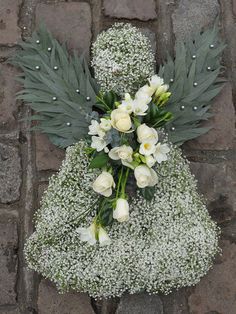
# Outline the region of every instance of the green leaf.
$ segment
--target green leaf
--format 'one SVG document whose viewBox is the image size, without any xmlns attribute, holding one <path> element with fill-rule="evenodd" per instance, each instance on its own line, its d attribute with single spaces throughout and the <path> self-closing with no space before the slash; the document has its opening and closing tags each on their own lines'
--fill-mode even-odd
<svg viewBox="0 0 236 314">
<path fill-rule="evenodd" d="M 102 152 L 100 153 L 99 153 L 91 160 L 90 165 L 89 167 L 92 168 L 100 168 L 104 167 L 107 163 L 109 159 L 108 154 L 107 154 L 103 152 Z"/>
<path fill-rule="evenodd" d="M 48 134 L 53 143 L 61 147 L 66 147 L 85 137 L 87 133 L 93 106 L 95 105 L 96 97 L 99 88 L 95 81 L 92 77 L 87 64 L 83 57 L 79 59 L 75 52 L 71 58 L 67 51 L 65 45 L 61 45 L 52 36 L 45 26 L 41 25 L 38 31 L 33 34 L 27 41 L 20 44 L 23 50 L 18 50 L 15 55 L 10 61 L 14 65 L 22 69 L 23 73 L 17 79 L 23 86 L 23 90 L 17 94 L 17 98 L 24 101 L 37 113 L 34 117 L 34 120 L 38 121 L 37 128 L 33 128 Z M 41 44 L 35 43 L 38 38 Z M 70 127 L 67 126 L 67 122 L 71 123 Z M 57 65 L 57 71 L 53 68 Z M 38 71 L 35 66 L 39 66 Z M 50 46 L 51 50 L 47 50 Z"/>
<path fill-rule="evenodd" d="M 222 88 L 223 80 L 219 78 L 222 69 L 221 62 L 222 52 L 225 46 L 219 36 L 218 19 L 212 28 L 202 32 L 198 32 L 184 42 L 177 41 L 175 48 L 176 54 L 175 59 L 167 55 L 167 60 L 159 70 L 159 75 L 163 77 L 166 84 L 169 84 L 169 89 L 172 94 L 168 102 L 165 107 L 165 110 L 172 113 L 173 119 L 167 122 L 164 126 L 169 136 L 169 139 L 175 144 L 179 145 L 205 133 L 210 129 L 201 127 L 201 121 L 207 120 L 211 115 L 209 111 L 212 99 L 217 96 Z M 210 47 L 210 43 L 214 43 L 214 48 Z M 153 114 L 152 119 L 156 116 Z M 197 110 L 193 110 L 196 106 Z"/>
<path fill-rule="evenodd" d="M 155 188 L 153 187 L 146 187 L 142 189 L 139 189 L 141 194 L 146 200 L 151 201 L 153 199 L 155 192 Z"/>
</svg>

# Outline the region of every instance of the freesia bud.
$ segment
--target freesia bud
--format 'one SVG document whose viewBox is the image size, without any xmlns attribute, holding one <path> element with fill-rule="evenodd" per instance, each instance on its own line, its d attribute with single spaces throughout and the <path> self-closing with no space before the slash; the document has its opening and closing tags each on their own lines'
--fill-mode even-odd
<svg viewBox="0 0 236 314">
<path fill-rule="evenodd" d="M 117 199 L 115 211 L 114 209 L 113 214 L 113 218 L 117 220 L 119 222 L 124 222 L 128 220 L 129 218 L 129 206 L 128 201 L 122 198 L 118 198 L 120 199 Z"/>
</svg>

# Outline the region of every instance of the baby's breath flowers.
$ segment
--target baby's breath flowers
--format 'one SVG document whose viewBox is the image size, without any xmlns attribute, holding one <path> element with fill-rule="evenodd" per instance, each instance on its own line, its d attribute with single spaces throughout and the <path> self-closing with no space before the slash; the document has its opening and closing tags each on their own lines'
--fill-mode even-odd
<svg viewBox="0 0 236 314">
<path fill-rule="evenodd" d="M 35 219 L 35 231 L 26 243 L 25 250 L 26 259 L 29 266 L 54 282 L 62 293 L 71 289 L 81 292 L 85 292 L 96 298 L 120 296 L 125 292 L 136 293 L 143 291 L 150 293 L 168 293 L 177 288 L 194 285 L 204 276 L 211 266 L 218 247 L 218 230 L 215 223 L 211 219 L 203 202 L 197 191 L 196 181 L 190 171 L 188 163 L 181 155 L 181 150 L 169 144 L 170 150 L 168 160 L 158 165 L 158 171 L 160 178 L 154 188 L 155 192 L 152 200 L 148 201 L 141 196 L 140 190 L 136 197 L 129 199 L 129 219 L 121 223 L 117 219 L 103 231 L 97 224 L 92 227 L 92 232 L 88 235 L 84 234 L 80 228 L 87 228 L 93 224 L 98 208 L 97 200 L 98 196 L 92 189 L 92 184 L 98 175 L 99 170 L 89 168 L 90 160 L 86 152 L 87 142 L 81 141 L 74 146 L 67 149 L 66 158 L 58 174 L 50 179 L 49 186 L 43 197 L 41 208 L 37 211 Z M 92 244 L 85 240 L 87 236 Z"/>
<path fill-rule="evenodd" d="M 116 23 L 106 31 L 99 34 L 92 46 L 92 64 L 95 73 L 95 77 L 99 83 L 103 91 L 107 91 L 112 90 L 121 96 L 126 92 L 132 93 L 145 82 L 147 78 L 154 74 L 154 68 L 155 62 L 154 53 L 152 52 L 150 40 L 135 27 L 127 23 Z"/>
</svg>

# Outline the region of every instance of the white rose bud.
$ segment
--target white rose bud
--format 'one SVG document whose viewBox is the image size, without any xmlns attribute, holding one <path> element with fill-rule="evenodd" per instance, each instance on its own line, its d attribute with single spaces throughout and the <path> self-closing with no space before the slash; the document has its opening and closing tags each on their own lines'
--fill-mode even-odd
<svg viewBox="0 0 236 314">
<path fill-rule="evenodd" d="M 112 195 L 112 186 L 113 188 L 115 187 L 115 183 L 113 177 L 109 172 L 104 171 L 97 177 L 98 178 L 94 181 L 93 186 L 94 191 L 106 197 L 108 197 Z"/>
<path fill-rule="evenodd" d="M 119 222 L 124 222 L 128 220 L 129 218 L 129 206 L 128 201 L 122 198 L 118 198 L 120 199 L 117 199 L 115 211 L 114 209 L 113 214 L 113 218 L 117 220 Z"/>
<path fill-rule="evenodd" d="M 136 179 L 137 183 L 137 186 L 140 188 L 144 188 L 148 186 L 153 186 L 158 182 L 158 178 L 156 172 L 152 169 L 145 165 L 141 165 L 137 167 L 136 167 L 134 171 L 134 175 Z"/>
<path fill-rule="evenodd" d="M 148 142 L 155 144 L 157 143 L 158 139 L 158 135 L 157 131 L 153 128 L 148 127 L 146 124 L 141 124 L 137 129 L 137 133 L 138 141 L 139 143 Z"/>
<path fill-rule="evenodd" d="M 103 246 L 109 245 L 111 242 L 111 240 L 108 235 L 106 231 L 101 227 L 99 227 L 98 238 L 100 245 Z"/>
<path fill-rule="evenodd" d="M 132 124 L 130 116 L 127 112 L 120 109 L 116 109 L 112 111 L 111 116 L 111 123 L 114 128 L 121 132 L 125 132 L 124 133 L 128 132 L 131 128 Z"/>
</svg>

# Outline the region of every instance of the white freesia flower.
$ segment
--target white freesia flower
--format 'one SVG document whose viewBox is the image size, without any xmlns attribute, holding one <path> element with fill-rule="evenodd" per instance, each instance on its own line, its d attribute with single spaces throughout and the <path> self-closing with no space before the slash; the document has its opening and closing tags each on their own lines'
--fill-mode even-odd
<svg viewBox="0 0 236 314">
<path fill-rule="evenodd" d="M 103 131 L 100 125 L 96 120 L 92 120 L 91 123 L 90 127 L 89 125 L 89 130 L 88 134 L 91 135 L 99 135 L 100 138 L 101 136 L 101 138 L 105 136 L 105 134 L 104 129 Z"/>
<path fill-rule="evenodd" d="M 153 155 L 154 155 L 154 158 L 158 161 L 156 162 L 160 163 L 167 160 L 168 159 L 167 155 L 170 151 L 170 149 L 168 145 L 166 144 L 162 144 L 158 143 L 156 146 L 156 149 Z"/>
<path fill-rule="evenodd" d="M 148 79 L 150 86 L 150 87 L 153 91 L 153 93 L 161 86 L 164 84 L 164 80 L 160 77 L 158 75 L 154 75 L 149 79 Z"/>
<path fill-rule="evenodd" d="M 161 86 L 156 90 L 155 95 L 157 97 L 164 93 L 168 90 L 169 86 L 169 85 L 166 84 Z"/>
<path fill-rule="evenodd" d="M 99 242 L 101 246 L 105 246 L 110 244 L 111 242 L 111 240 L 108 234 L 105 230 L 105 229 L 100 226 L 99 228 L 98 237 Z"/>
<path fill-rule="evenodd" d="M 150 86 L 147 84 L 143 86 L 139 89 L 139 92 L 142 92 L 146 94 L 150 97 L 152 96 L 155 91 L 155 89 L 154 89 Z"/>
<path fill-rule="evenodd" d="M 151 95 L 150 97 L 148 93 L 143 91 L 143 90 L 140 89 L 135 95 L 135 99 L 142 103 L 146 105 L 150 103 L 152 99 Z"/>
<path fill-rule="evenodd" d="M 119 160 L 120 158 L 122 162 L 124 161 L 128 162 L 132 162 L 133 158 L 132 157 L 133 151 L 132 147 L 126 145 L 122 145 L 122 146 L 112 148 L 109 153 L 109 157 L 114 160 Z"/>
<path fill-rule="evenodd" d="M 136 167 L 134 171 L 134 175 L 136 179 L 137 183 L 137 186 L 140 188 L 144 188 L 148 186 L 153 186 L 158 182 L 158 178 L 156 172 L 152 169 L 145 165 L 141 165 L 137 167 Z"/>
<path fill-rule="evenodd" d="M 135 99 L 133 103 L 133 113 L 136 115 L 143 116 L 147 114 L 147 111 L 149 107 L 148 106 L 145 102 L 140 99 Z"/>
<path fill-rule="evenodd" d="M 118 109 L 113 110 L 111 114 L 111 123 L 114 128 L 121 132 L 123 132 L 125 133 L 130 131 L 132 124 L 130 116 L 128 113 L 118 108 Z"/>
<path fill-rule="evenodd" d="M 154 143 L 152 142 L 145 142 L 141 143 L 139 150 L 139 153 L 145 156 L 149 156 L 155 152 L 156 148 Z"/>
<path fill-rule="evenodd" d="M 101 118 L 100 121 L 101 121 L 100 124 L 100 128 L 105 131 L 107 132 L 108 131 L 111 129 L 111 120 L 109 119 Z"/>
<path fill-rule="evenodd" d="M 114 209 L 113 214 L 113 218 L 117 220 L 119 222 L 124 222 L 128 220 L 129 218 L 129 206 L 128 201 L 122 198 L 118 198 L 120 199 L 117 199 L 115 211 Z"/>
<path fill-rule="evenodd" d="M 158 140 L 158 135 L 157 131 L 153 128 L 148 127 L 146 124 L 141 124 L 137 129 L 138 142 L 141 143 L 146 142 L 150 142 L 156 144 Z"/>
<path fill-rule="evenodd" d="M 109 172 L 104 171 L 97 177 L 98 178 L 94 181 L 93 186 L 94 191 L 106 197 L 108 197 L 112 195 L 112 186 L 113 188 L 115 187 L 115 183 L 113 177 Z"/>
<path fill-rule="evenodd" d="M 155 158 L 151 155 L 147 156 L 146 157 L 146 163 L 149 168 L 152 168 L 156 162 Z"/>
<path fill-rule="evenodd" d="M 83 242 L 87 242 L 91 245 L 94 245 L 96 242 L 96 227 L 95 223 L 93 223 L 87 228 L 83 228 L 81 227 L 76 229 L 76 230 L 80 235 L 80 240 Z"/>
<path fill-rule="evenodd" d="M 101 138 L 103 137 L 96 136 L 92 136 L 92 140 L 91 147 L 95 149 L 99 152 L 106 148 L 107 144 L 108 144 L 105 139 Z"/>
<path fill-rule="evenodd" d="M 120 106 L 118 108 L 130 114 L 133 112 L 133 107 L 134 101 L 131 97 L 129 93 L 125 93 L 125 100 L 122 101 Z"/>
</svg>

